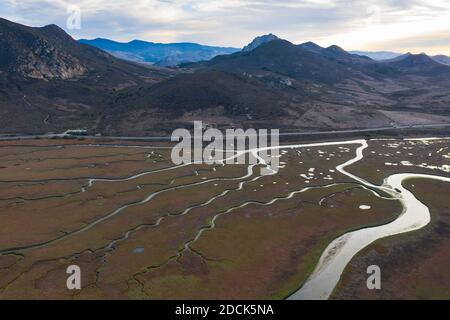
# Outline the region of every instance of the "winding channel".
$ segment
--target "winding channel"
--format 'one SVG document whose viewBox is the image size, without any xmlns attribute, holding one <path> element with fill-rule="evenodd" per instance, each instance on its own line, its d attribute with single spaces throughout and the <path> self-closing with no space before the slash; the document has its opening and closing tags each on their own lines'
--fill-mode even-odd
<svg viewBox="0 0 450 320">
<path fill-rule="evenodd" d="M 386 178 L 382 186 L 376 186 L 346 171 L 345 168 L 363 158 L 363 150 L 369 146 L 365 140 L 357 150 L 357 156 L 353 159 L 337 167 L 337 170 L 368 187 L 384 191 L 399 199 L 403 207 L 403 212 L 398 218 L 391 222 L 384 225 L 356 230 L 345 234 L 332 241 L 325 250 L 321 256 L 319 261 L 313 272 L 306 281 L 301 288 L 288 297 L 288 300 L 321 300 L 328 299 L 339 281 L 342 274 L 346 266 L 357 253 L 375 241 L 382 238 L 413 231 L 420 229 L 427 225 L 431 220 L 431 216 L 428 207 L 418 200 L 410 191 L 403 187 L 402 183 L 406 180 L 415 178 L 432 179 L 446 182 L 450 182 L 450 178 L 435 175 L 402 173 L 394 174 Z"/>
</svg>

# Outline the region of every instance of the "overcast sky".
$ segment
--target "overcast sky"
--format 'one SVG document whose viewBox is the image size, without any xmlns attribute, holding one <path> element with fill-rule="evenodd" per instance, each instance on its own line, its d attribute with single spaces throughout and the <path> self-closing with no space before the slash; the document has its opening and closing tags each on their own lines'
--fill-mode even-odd
<svg viewBox="0 0 450 320">
<path fill-rule="evenodd" d="M 294 43 L 313 41 L 324 46 L 336 44 L 348 50 L 383 50 L 434 54 L 441 53 L 450 55 L 450 0 L 283 0 L 275 1 L 261 0 L 9 0 L 0 0 L 0 17 L 33 26 L 41 26 L 52 23 L 59 25 L 76 38 L 92 38 L 101 37 L 121 41 L 139 39 L 156 42 L 195 42 L 212 45 L 242 47 L 258 35 L 273 33 Z M 68 8 L 74 5 L 79 6 L 81 13 L 81 29 L 67 29 Z"/>
</svg>

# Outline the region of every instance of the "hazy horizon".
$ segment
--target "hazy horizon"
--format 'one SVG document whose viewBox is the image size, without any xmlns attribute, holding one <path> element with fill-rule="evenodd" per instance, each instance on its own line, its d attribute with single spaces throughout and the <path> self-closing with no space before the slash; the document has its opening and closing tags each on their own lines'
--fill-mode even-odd
<svg viewBox="0 0 450 320">
<path fill-rule="evenodd" d="M 124 0 L 109 1 L 103 0 L 81 0 L 76 2 L 63 0 L 52 1 L 47 0 L 6 0 L 0 9 L 0 16 L 12 21 L 32 26 L 42 26 L 55 23 L 77 39 L 107 38 L 115 41 L 126 42 L 137 39 L 157 43 L 191 42 L 214 46 L 242 48 L 254 38 L 261 35 L 271 33 L 296 44 L 311 41 L 325 47 L 335 44 L 347 50 L 407 52 L 450 55 L 450 25 L 450 2 L 445 0 L 425 1 L 388 0 L 359 2 L 352 0 L 314 0 L 296 1 L 290 0 L 280 3 L 263 0 L 137 0 L 131 5 Z M 75 4 L 81 9 L 81 29 L 68 30 L 66 23 L 69 14 L 66 9 Z"/>
</svg>

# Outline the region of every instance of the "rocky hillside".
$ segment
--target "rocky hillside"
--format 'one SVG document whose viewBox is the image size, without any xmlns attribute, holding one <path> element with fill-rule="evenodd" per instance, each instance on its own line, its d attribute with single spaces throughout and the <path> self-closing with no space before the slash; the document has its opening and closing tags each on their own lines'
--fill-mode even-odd
<svg viewBox="0 0 450 320">
<path fill-rule="evenodd" d="M 277 36 L 270 33 L 271 34 L 256 37 L 254 40 L 242 49 L 243 52 L 247 52 L 251 51 L 255 49 L 261 45 L 269 42 L 274 40 L 278 40 L 279 39 Z"/>
<path fill-rule="evenodd" d="M 65 32 L 55 25 L 51 25 L 37 29 L 29 28 L 0 19 L 0 47 L 2 48 L 0 59 L 0 68 L 5 72 L 15 73 L 25 78 L 42 79 L 46 80 L 53 79 L 68 79 L 83 75 L 88 71 L 88 67 L 72 54 L 65 49 L 65 44 L 73 41 Z"/>
</svg>

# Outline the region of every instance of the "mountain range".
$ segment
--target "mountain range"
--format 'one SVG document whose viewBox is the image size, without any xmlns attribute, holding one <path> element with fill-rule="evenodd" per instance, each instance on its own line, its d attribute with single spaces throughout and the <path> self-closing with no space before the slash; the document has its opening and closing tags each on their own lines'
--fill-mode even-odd
<svg viewBox="0 0 450 320">
<path fill-rule="evenodd" d="M 397 58 L 404 56 L 405 54 L 398 53 L 394 52 L 382 51 L 377 52 L 357 51 L 350 51 L 350 53 L 368 57 L 374 60 L 381 61 L 390 61 Z M 446 65 L 450 65 L 450 57 L 443 55 L 433 55 L 435 56 L 430 56 L 433 60 L 439 63 Z M 411 53 L 406 53 L 406 55 L 411 55 Z"/>
<path fill-rule="evenodd" d="M 165 67 L 177 65 L 184 62 L 194 62 L 202 60 L 208 60 L 218 55 L 225 54 L 230 54 L 239 51 L 240 49 L 224 47 L 207 46 L 194 43 L 171 43 L 167 44 L 157 43 L 135 40 L 125 43 L 118 42 L 106 39 L 98 38 L 92 40 L 80 39 L 79 42 L 93 46 L 103 50 L 119 58 L 136 62 L 147 63 Z"/>
<path fill-rule="evenodd" d="M 273 34 L 269 34 L 256 37 L 251 43 L 241 49 L 228 47 L 207 46 L 195 43 L 168 43 L 168 44 L 148 42 L 139 40 L 134 40 L 126 43 L 118 42 L 112 40 L 99 38 L 90 40 L 84 39 L 78 40 L 79 42 L 93 46 L 105 51 L 116 57 L 126 60 L 135 62 L 146 63 L 164 67 L 173 67 L 185 63 L 203 61 L 209 60 L 219 55 L 225 55 L 241 51 L 247 52 L 252 50 L 264 43 L 281 39 Z M 366 51 L 349 51 L 350 54 L 367 57 L 377 61 L 384 61 L 393 59 L 403 55 L 402 53 L 386 51 L 378 51 L 374 52 Z M 430 56 L 435 61 L 446 65 L 450 65 L 450 57 L 443 55 Z M 305 48 L 312 43 L 300 44 Z"/>
<path fill-rule="evenodd" d="M 53 25 L 40 28 L 33 28 L 0 19 L 0 121 L 3 133 L 32 133 L 61 132 L 71 128 L 85 128 L 91 133 L 134 136 L 170 134 L 174 128 L 191 126 L 193 120 L 203 120 L 206 124 L 220 128 L 237 127 L 276 128 L 286 131 L 382 127 L 386 126 L 437 123 L 450 123 L 450 67 L 437 62 L 424 54 L 408 54 L 384 61 L 376 61 L 366 56 L 348 52 L 338 46 L 322 47 L 312 42 L 297 45 L 272 35 L 259 37 L 250 43 L 245 50 L 219 55 L 209 60 L 181 64 L 178 68 L 165 68 L 119 59 L 104 51 L 73 39 L 57 26 Z"/>
<path fill-rule="evenodd" d="M 387 51 L 377 51 L 373 52 L 369 51 L 350 51 L 350 53 L 368 57 L 374 60 L 380 61 L 383 60 L 387 60 L 395 58 L 403 54 L 400 53 Z"/>
</svg>

